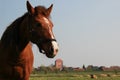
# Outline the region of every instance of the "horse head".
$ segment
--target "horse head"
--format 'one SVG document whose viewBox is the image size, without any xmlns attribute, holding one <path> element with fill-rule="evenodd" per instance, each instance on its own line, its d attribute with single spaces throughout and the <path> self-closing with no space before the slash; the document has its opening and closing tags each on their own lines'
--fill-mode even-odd
<svg viewBox="0 0 120 80">
<path fill-rule="evenodd" d="M 49 17 L 50 17 L 50 14 L 52 10 L 53 4 L 48 8 L 46 8 L 42 6 L 38 6 L 34 8 L 35 7 L 31 7 L 33 6 L 27 1 L 27 9 L 29 14 L 28 19 L 28 23 L 29 33 L 30 37 L 29 38 L 31 42 L 35 43 L 38 47 L 40 52 L 46 54 L 46 55 L 48 58 L 52 58 L 57 54 L 58 50 L 58 45 L 52 30 L 53 28 L 53 24 Z"/>
</svg>

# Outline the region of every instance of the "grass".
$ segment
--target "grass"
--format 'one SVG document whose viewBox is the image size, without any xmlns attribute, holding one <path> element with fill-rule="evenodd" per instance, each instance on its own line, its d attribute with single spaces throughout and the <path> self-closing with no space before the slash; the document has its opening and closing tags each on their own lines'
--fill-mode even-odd
<svg viewBox="0 0 120 80">
<path fill-rule="evenodd" d="M 70 73 L 66 72 L 68 73 L 62 72 L 58 72 L 60 73 L 51 73 L 43 74 L 45 73 L 33 74 L 31 75 L 30 80 L 96 80 L 94 79 L 99 80 L 120 80 L 120 73 L 116 74 L 113 72 L 68 72 Z M 93 74 L 97 76 L 97 78 L 93 78 L 95 79 L 91 78 L 91 76 L 89 75 Z"/>
<path fill-rule="evenodd" d="M 94 79 L 87 77 L 31 77 L 30 80 L 94 80 L 96 79 Z M 120 77 L 98 77 L 96 80 L 120 80 Z"/>
</svg>

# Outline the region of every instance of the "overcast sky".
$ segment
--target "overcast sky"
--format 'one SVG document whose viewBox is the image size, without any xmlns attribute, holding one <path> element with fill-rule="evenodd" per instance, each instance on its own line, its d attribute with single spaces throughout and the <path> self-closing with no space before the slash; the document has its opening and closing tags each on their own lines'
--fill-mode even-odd
<svg viewBox="0 0 120 80">
<path fill-rule="evenodd" d="M 44 55 L 40 53 L 39 52 L 38 48 L 34 45 L 33 46 L 34 57 L 35 57 L 34 63 L 34 67 L 36 67 L 42 65 L 48 65 L 53 64 L 56 59 L 60 58 L 64 61 L 64 65 L 69 66 L 77 67 L 81 67 L 83 64 L 86 65 L 107 66 L 117 65 L 120 66 L 120 0 L 29 0 L 30 2 L 33 6 L 42 5 L 48 7 L 53 3 L 54 5 L 53 10 L 51 15 L 54 26 L 54 33 L 59 44 L 60 49 L 58 55 L 53 59 L 49 59 Z M 27 11 L 26 8 L 26 0 L 0 0 L 0 37 L 2 34 L 7 26 L 17 18 L 21 16 Z"/>
</svg>

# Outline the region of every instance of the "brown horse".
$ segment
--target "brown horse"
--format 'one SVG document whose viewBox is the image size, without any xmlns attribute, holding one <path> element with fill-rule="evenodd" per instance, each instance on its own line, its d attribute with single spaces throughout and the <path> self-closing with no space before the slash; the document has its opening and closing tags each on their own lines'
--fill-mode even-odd
<svg viewBox="0 0 120 80">
<path fill-rule="evenodd" d="M 53 5 L 52 5 L 48 8 L 46 8 L 42 6 L 38 6 L 34 8 L 31 5 L 27 0 L 27 8 L 28 12 L 26 13 L 21 17 L 15 20 L 11 25 L 7 27 L 6 31 L 4 32 L 2 37 L 0 41 L 0 80 L 29 80 L 29 77 L 32 70 L 33 64 L 33 54 L 32 49 L 31 42 L 36 44 L 38 47 L 40 52 L 44 54 L 49 58 L 52 58 L 57 54 L 58 50 L 58 45 L 55 38 L 53 33 L 52 31 L 53 25 L 51 21 L 50 20 L 50 15 Z"/>
</svg>

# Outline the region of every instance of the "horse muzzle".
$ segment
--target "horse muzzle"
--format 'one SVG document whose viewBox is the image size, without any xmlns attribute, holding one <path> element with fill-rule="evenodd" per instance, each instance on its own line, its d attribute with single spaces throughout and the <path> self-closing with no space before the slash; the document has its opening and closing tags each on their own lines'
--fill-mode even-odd
<svg viewBox="0 0 120 80">
<path fill-rule="evenodd" d="M 58 44 L 56 40 L 54 39 L 48 42 L 45 42 L 48 44 L 46 44 L 47 46 L 50 42 L 52 44 L 50 45 L 45 47 L 44 45 L 44 47 L 40 47 L 39 45 L 39 51 L 44 54 L 49 58 L 54 58 L 57 54 L 59 50 Z"/>
<path fill-rule="evenodd" d="M 59 50 L 59 49 L 58 45 L 56 41 L 52 41 L 52 43 L 51 41 L 52 45 L 48 50 L 47 52 L 46 50 L 46 56 L 49 58 L 54 58 L 57 54 Z"/>
<path fill-rule="evenodd" d="M 54 58 L 57 54 L 59 50 L 59 49 L 58 45 L 56 41 L 52 41 L 52 45 L 47 52 L 46 55 L 48 58 Z"/>
</svg>

